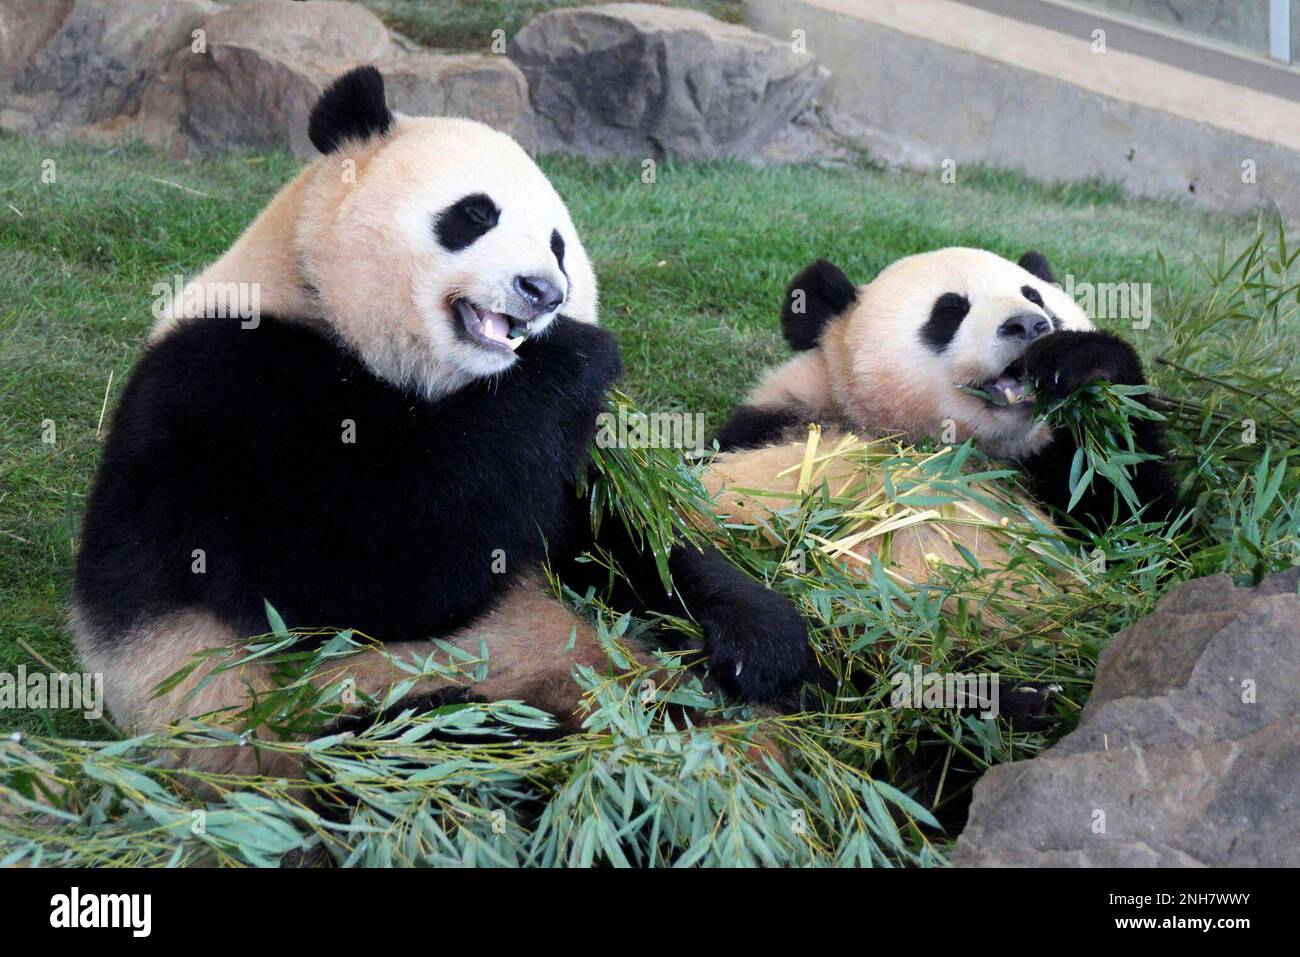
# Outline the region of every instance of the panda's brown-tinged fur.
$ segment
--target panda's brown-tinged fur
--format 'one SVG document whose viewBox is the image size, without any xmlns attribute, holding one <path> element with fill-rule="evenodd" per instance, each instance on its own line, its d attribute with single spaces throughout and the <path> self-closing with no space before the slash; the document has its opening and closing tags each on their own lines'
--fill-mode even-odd
<svg viewBox="0 0 1300 957">
<path fill-rule="evenodd" d="M 788 508 L 810 490 L 827 489 L 832 498 L 868 502 L 881 494 L 881 477 L 862 468 L 837 451 L 842 447 L 856 448 L 857 438 L 834 427 L 821 430 L 817 441 L 815 463 L 802 485 L 803 467 L 810 448 L 808 437 L 779 441 L 757 448 L 719 454 L 704 471 L 701 479 L 716 503 L 718 517 L 731 524 L 766 527 L 772 514 Z M 1026 502 L 1010 502 L 1002 514 L 975 500 L 961 500 L 945 506 L 924 509 L 925 517 L 896 527 L 887 534 L 866 535 L 840 556 L 850 571 L 869 573 L 873 556 L 881 560 L 887 574 L 908 585 L 929 578 L 938 564 L 965 567 L 964 549 L 989 570 L 989 582 L 1000 578 L 1012 536 L 1032 528 L 1034 523 L 1050 528 L 1049 518 Z M 858 525 L 841 528 L 840 537 L 851 538 L 881 524 L 880 518 L 865 514 Z M 986 613 L 990 625 L 998 621 L 994 615 Z"/>
<path fill-rule="evenodd" d="M 543 582 L 531 577 L 516 584 L 482 618 L 443 637 L 445 641 L 476 657 L 485 644 L 491 665 L 487 677 L 469 687 L 449 680 L 423 679 L 411 690 L 415 699 L 429 692 L 464 689 L 485 700 L 520 699 L 555 715 L 559 732 L 577 732 L 582 717 L 572 675 L 574 667 L 585 666 L 600 672 L 608 666 L 608 655 L 592 628 L 553 598 Z M 90 672 L 105 674 L 106 708 L 128 728 L 138 731 L 161 729 L 184 715 L 199 716 L 243 705 L 253 692 L 264 692 L 275 686 L 268 669 L 257 663 L 213 674 L 200 667 L 169 694 L 156 697 L 154 688 L 204 652 L 221 652 L 245 636 L 209 612 L 190 610 L 163 615 L 134 629 L 122 644 L 82 641 L 83 664 Z M 321 668 L 315 679 L 325 685 L 350 676 L 358 693 L 379 698 L 390 686 L 411 676 L 393 665 L 389 656 L 405 661 L 422 660 L 431 652 L 428 641 L 386 642 L 383 654 L 368 651 L 347 659 L 336 668 Z M 290 775 L 297 761 L 286 753 L 245 748 L 216 747 L 186 751 L 186 766 L 215 773 Z M 74 618 L 74 629 L 85 635 L 93 626 Z M 631 648 L 647 668 L 654 665 L 647 655 Z"/>
<path fill-rule="evenodd" d="M 1144 384 L 1141 366 L 1131 346 L 1111 334 L 1097 331 L 1078 305 L 1057 286 L 1045 258 L 1029 252 L 1016 264 L 981 249 L 950 248 L 904 258 L 887 267 L 871 282 L 854 289 L 842 272 L 823 260 L 812 265 L 791 282 L 782 311 L 783 332 L 800 354 L 766 374 L 717 434 L 723 450 L 755 448 L 781 441 L 795 428 L 812 421 L 870 436 L 898 434 L 914 442 L 929 437 L 952 443 L 974 438 L 989 455 L 1022 464 L 1042 501 L 1064 506 L 1074 448 L 1067 431 L 1050 429 L 1032 417 L 1032 391 L 1062 395 L 1097 377 L 1124 384 Z M 1174 486 L 1161 461 L 1138 466 L 1135 485 L 1151 519 L 1165 517 L 1174 504 Z M 1114 500 L 1104 487 L 1084 500 L 1073 514 L 1094 525 L 1108 523 Z M 1165 445 L 1158 425 L 1134 423 L 1143 449 L 1161 456 Z M 1011 403 L 989 401 L 994 395 L 1013 399 Z"/>
<path fill-rule="evenodd" d="M 593 566 L 573 559 L 596 546 L 634 574 L 632 610 L 694 615 L 704 628 L 708 657 L 723 684 L 749 701 L 777 695 L 801 680 L 811 656 L 805 628 L 791 602 L 746 577 L 712 551 L 675 550 L 670 560 L 676 591 L 665 595 L 654 564 L 608 516 L 594 543 L 587 504 L 576 492 L 608 388 L 622 371 L 614 339 L 597 325 L 595 276 L 563 203 L 533 161 L 509 138 L 473 121 L 389 115 L 378 72 L 365 67 L 337 80 L 313 111 L 311 136 L 325 154 L 290 183 L 229 251 L 194 283 L 259 283 L 263 308 L 257 324 L 182 312 L 162 320 L 123 391 L 87 505 L 74 591 L 73 625 L 86 666 L 103 673 L 112 714 L 125 728 L 147 731 L 187 715 L 241 708 L 248 692 L 270 679 L 257 665 L 222 675 L 187 698 L 184 687 L 155 698 L 157 681 L 193 663 L 193 654 L 269 631 L 266 601 L 295 629 L 353 628 L 385 642 L 390 653 L 429 655 L 432 636 L 490 649 L 489 680 L 476 694 L 526 699 L 553 712 L 570 728 L 580 697 L 572 667 L 607 661 L 591 631 L 544 592 L 535 572 L 548 556 L 579 592 Z M 376 654 L 345 665 L 368 693 L 404 676 Z M 252 753 L 227 749 L 193 756 L 216 767 L 242 767 Z M 515 349 L 506 336 L 528 333 Z"/>
</svg>

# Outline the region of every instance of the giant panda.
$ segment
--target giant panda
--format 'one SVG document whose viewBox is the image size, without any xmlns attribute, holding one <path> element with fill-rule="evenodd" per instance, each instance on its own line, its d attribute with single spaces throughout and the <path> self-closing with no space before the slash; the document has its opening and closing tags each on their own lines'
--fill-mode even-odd
<svg viewBox="0 0 1300 957">
<path fill-rule="evenodd" d="M 913 444 L 929 438 L 957 444 L 973 437 L 988 455 L 1020 466 L 1038 502 L 1063 514 L 1070 497 L 1069 474 L 1077 446 L 1067 428 L 1051 429 L 1035 418 L 1033 394 L 1061 397 L 1098 378 L 1127 386 L 1147 383 L 1134 348 L 1118 336 L 1097 329 L 1077 303 L 1060 288 L 1045 257 L 1030 251 L 1014 263 L 987 250 L 953 247 L 913 255 L 894 262 L 860 288 L 834 265 L 822 259 L 802 270 L 789 285 L 780 315 L 783 337 L 799 354 L 766 374 L 716 433 L 720 454 L 705 478 L 730 515 L 752 516 L 758 503 L 742 501 L 732 488 L 767 489 L 798 460 L 807 423 L 818 423 L 830 430 L 823 444 L 842 431 L 871 436 L 896 435 Z M 1176 502 L 1176 486 L 1165 464 L 1166 446 L 1158 421 L 1133 420 L 1136 445 L 1157 458 L 1138 464 L 1132 482 L 1147 520 L 1167 520 Z M 1108 525 L 1116 514 L 1114 489 L 1099 479 L 1069 514 L 1093 531 Z M 1002 544 L 989 535 L 965 543 L 993 557 Z M 924 577 L 921 548 L 907 558 L 912 577 Z"/>
<path fill-rule="evenodd" d="M 374 67 L 361 67 L 334 81 L 310 112 L 310 138 L 322 154 L 281 191 L 228 252 L 190 284 L 198 290 L 161 319 L 122 394 L 88 501 L 75 573 L 72 625 L 86 668 L 103 674 L 110 712 L 125 729 L 148 732 L 185 716 L 237 710 L 275 677 L 255 663 L 220 672 L 201 667 L 165 694 L 158 684 L 208 654 L 272 630 L 268 602 L 291 630 L 351 628 L 382 642 L 394 658 L 425 660 L 436 637 L 476 652 L 482 639 L 489 650 L 488 678 L 472 690 L 485 698 L 519 698 L 552 712 L 570 730 L 579 696 L 573 665 L 608 661 L 593 632 L 545 592 L 538 572 L 545 558 L 578 580 L 585 566 L 573 557 L 594 546 L 608 550 L 635 581 L 637 608 L 693 615 L 702 627 L 710 670 L 739 699 L 760 702 L 797 686 L 813 660 L 805 625 L 791 602 L 732 568 L 717 552 L 682 545 L 669 560 L 675 591 L 667 595 L 649 557 L 610 519 L 594 542 L 586 503 L 576 492 L 608 388 L 622 371 L 614 339 L 598 326 L 596 277 L 564 203 L 541 171 L 512 139 L 474 121 L 397 115 L 385 105 L 383 78 Z M 259 283 L 264 310 L 254 323 L 195 313 L 205 283 Z M 223 770 L 284 770 L 258 748 L 195 750 L 187 762 Z M 377 652 L 344 662 L 359 691 L 372 696 L 406 674 Z M 464 698 L 463 690 L 426 681 L 402 704 L 421 708 Z"/>
<path fill-rule="evenodd" d="M 1129 386 L 1146 384 L 1142 366 L 1131 344 L 1096 328 L 1077 303 L 1060 288 L 1045 257 L 1030 251 L 1014 262 L 980 249 L 947 248 L 898 259 L 861 287 L 823 259 L 799 272 L 787 289 L 780 316 L 783 337 L 798 354 L 765 374 L 717 432 L 718 453 L 702 475 L 725 521 L 758 527 L 823 482 L 839 500 L 880 499 L 881 478 L 834 451 L 860 437 L 909 445 L 938 440 L 930 455 L 952 455 L 956 444 L 973 438 L 989 456 L 1020 467 L 1032 494 L 1027 499 L 1011 488 L 998 510 L 976 500 L 917 510 L 887 536 L 851 529 L 852 554 L 832 553 L 854 571 L 875 560 L 896 580 L 918 585 L 973 556 L 994 580 L 999 578 L 1013 537 L 1057 532 L 1051 521 L 1078 522 L 1084 531 L 1102 531 L 1128 509 L 1117 507 L 1115 489 L 1100 481 L 1066 514 L 1075 441 L 1068 429 L 1052 429 L 1035 419 L 1033 393 L 1061 398 L 1097 378 Z M 930 809 L 949 834 L 962 827 L 980 764 L 945 738 L 923 733 L 914 752 L 895 755 L 898 767 L 879 769 Z M 1158 421 L 1132 420 L 1137 446 L 1157 458 L 1138 464 L 1131 479 L 1146 521 L 1167 521 L 1176 506 L 1176 485 L 1167 467 L 1165 439 Z M 1000 693 L 1000 713 L 1019 731 L 1045 727 L 1052 719 L 1053 684 L 1015 680 Z M 1056 562 L 1059 553 L 1045 549 L 1035 584 L 1015 594 L 1031 607 L 1040 588 L 1078 587 L 1077 569 Z M 1020 634 L 999 613 L 982 611 L 980 624 L 993 640 Z M 973 648 L 955 670 L 983 671 L 982 652 Z"/>
</svg>

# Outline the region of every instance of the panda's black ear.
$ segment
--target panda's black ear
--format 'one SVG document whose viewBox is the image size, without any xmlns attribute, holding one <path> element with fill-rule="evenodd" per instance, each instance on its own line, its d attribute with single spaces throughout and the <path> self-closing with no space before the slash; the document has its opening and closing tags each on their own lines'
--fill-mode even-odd
<svg viewBox="0 0 1300 957">
<path fill-rule="evenodd" d="M 373 66 L 363 66 L 352 70 L 333 81 L 312 108 L 308 127 L 309 139 L 323 155 L 332 152 L 346 139 L 362 140 L 387 133 L 394 119 L 385 102 L 384 81 L 378 69 Z"/>
<path fill-rule="evenodd" d="M 1045 256 L 1038 252 L 1032 250 L 1024 253 L 1018 261 L 1019 266 L 1046 283 L 1055 284 L 1056 280 L 1051 268 Z"/>
<path fill-rule="evenodd" d="M 783 336 L 792 348 L 803 351 L 816 347 L 827 323 L 845 312 L 857 299 L 856 288 L 842 270 L 826 260 L 817 260 L 797 275 L 787 289 L 780 316 Z"/>
</svg>

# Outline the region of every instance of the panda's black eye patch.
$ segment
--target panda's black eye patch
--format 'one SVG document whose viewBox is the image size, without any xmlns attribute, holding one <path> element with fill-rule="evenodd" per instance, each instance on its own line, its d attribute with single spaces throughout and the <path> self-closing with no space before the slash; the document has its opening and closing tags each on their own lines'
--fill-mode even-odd
<svg viewBox="0 0 1300 957">
<path fill-rule="evenodd" d="M 920 331 L 921 340 L 934 352 L 942 352 L 951 341 L 970 309 L 970 303 L 966 296 L 955 293 L 945 293 L 938 298 L 932 308 L 931 315 Z"/>
<path fill-rule="evenodd" d="M 567 277 L 567 272 L 564 267 L 565 242 L 557 230 L 553 230 L 550 239 L 550 247 L 553 254 L 562 273 Z"/>
<path fill-rule="evenodd" d="M 1044 300 L 1038 291 L 1032 287 L 1026 286 L 1022 286 L 1021 291 L 1022 295 L 1029 301 L 1040 308 L 1045 308 Z"/>
<path fill-rule="evenodd" d="M 437 241 L 446 249 L 453 252 L 466 248 L 497 225 L 501 211 L 487 194 L 477 193 L 465 197 L 438 213 L 434 225 Z"/>
</svg>

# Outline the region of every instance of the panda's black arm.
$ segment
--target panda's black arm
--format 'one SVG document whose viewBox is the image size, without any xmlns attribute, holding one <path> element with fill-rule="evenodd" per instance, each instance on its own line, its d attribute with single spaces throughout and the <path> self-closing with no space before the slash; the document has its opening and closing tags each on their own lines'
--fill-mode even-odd
<svg viewBox="0 0 1300 957">
<path fill-rule="evenodd" d="M 746 702 L 771 700 L 796 690 L 816 666 L 805 623 L 788 598 L 750 579 L 732 565 L 715 549 L 706 545 L 701 550 L 683 542 L 674 549 L 669 565 L 677 595 L 667 598 L 685 606 L 704 629 L 710 670 L 733 693 Z"/>
<path fill-rule="evenodd" d="M 1063 397 L 1089 382 L 1100 378 L 1120 385 L 1146 385 L 1139 356 L 1127 342 L 1109 333 L 1097 331 L 1064 331 L 1045 336 L 1031 345 L 1025 356 L 1027 373 L 1035 390 L 1052 398 Z M 1161 424 L 1150 420 L 1132 420 L 1134 436 L 1138 450 L 1158 457 L 1141 463 L 1134 468 L 1132 484 L 1146 520 L 1167 521 L 1176 505 L 1177 487 L 1166 463 L 1168 450 Z M 1020 460 L 1038 499 L 1064 512 L 1070 498 L 1069 477 L 1077 446 L 1068 428 L 1056 428 L 1050 441 L 1041 451 Z M 1099 476 L 1070 513 L 1094 530 L 1101 531 L 1128 512 L 1112 484 Z"/>
<path fill-rule="evenodd" d="M 753 580 L 731 565 L 716 549 L 706 545 L 701 550 L 682 542 L 673 548 L 668 567 L 675 591 L 670 593 L 664 587 L 651 551 L 632 537 L 618 516 L 605 514 L 598 535 L 590 536 L 565 551 L 570 557 L 559 569 L 560 579 L 579 592 L 591 585 L 607 595 L 612 607 L 641 614 L 654 613 L 693 618 L 703 627 L 710 670 L 730 693 L 745 701 L 769 701 L 796 690 L 816 667 L 805 624 L 789 599 Z M 599 562 L 576 560 L 585 550 L 604 555 L 620 572 L 612 576 Z M 581 521 L 587 523 L 584 502 Z"/>
<path fill-rule="evenodd" d="M 735 408 L 715 437 L 721 451 L 756 448 L 771 444 L 792 428 L 811 420 L 812 416 L 806 416 L 794 409 L 775 409 L 743 404 Z"/>
</svg>

